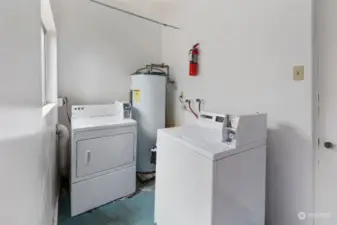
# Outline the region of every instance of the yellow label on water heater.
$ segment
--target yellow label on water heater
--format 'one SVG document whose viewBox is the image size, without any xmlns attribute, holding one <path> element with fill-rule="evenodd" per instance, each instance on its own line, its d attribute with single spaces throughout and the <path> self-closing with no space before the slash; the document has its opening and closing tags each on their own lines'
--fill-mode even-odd
<svg viewBox="0 0 337 225">
<path fill-rule="evenodd" d="M 134 90 L 133 93 L 134 93 L 133 100 L 135 103 L 140 102 L 141 97 L 140 92 L 140 90 Z"/>
</svg>

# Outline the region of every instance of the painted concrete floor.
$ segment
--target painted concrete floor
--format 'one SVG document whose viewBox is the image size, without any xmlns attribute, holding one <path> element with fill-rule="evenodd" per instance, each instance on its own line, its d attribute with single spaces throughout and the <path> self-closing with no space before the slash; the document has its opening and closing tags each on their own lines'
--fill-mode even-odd
<svg viewBox="0 0 337 225">
<path fill-rule="evenodd" d="M 119 200 L 100 207 L 75 217 L 71 218 L 70 215 L 70 205 L 69 198 L 66 194 L 60 198 L 59 207 L 59 225 L 154 225 L 154 186 L 152 185 L 140 189 L 140 192 L 134 196 L 130 198 Z"/>
</svg>

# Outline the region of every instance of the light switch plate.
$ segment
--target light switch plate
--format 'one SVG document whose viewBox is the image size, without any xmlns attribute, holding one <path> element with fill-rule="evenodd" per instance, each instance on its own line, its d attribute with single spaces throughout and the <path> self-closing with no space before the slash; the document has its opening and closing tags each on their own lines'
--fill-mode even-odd
<svg viewBox="0 0 337 225">
<path fill-rule="evenodd" d="M 294 66 L 293 73 L 293 78 L 295 81 L 299 81 L 304 80 L 304 70 L 305 70 L 304 66 Z"/>
</svg>

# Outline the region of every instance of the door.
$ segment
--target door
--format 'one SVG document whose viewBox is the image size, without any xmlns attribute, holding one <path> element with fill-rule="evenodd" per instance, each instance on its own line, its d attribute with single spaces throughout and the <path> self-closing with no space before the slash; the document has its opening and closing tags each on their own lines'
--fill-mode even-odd
<svg viewBox="0 0 337 225">
<path fill-rule="evenodd" d="M 313 217 L 317 225 L 337 225 L 337 0 L 318 0 L 316 3 L 316 43 L 316 57 L 318 54 L 317 84 L 319 108 L 317 128 L 317 135 L 319 139 L 315 156 L 316 169 L 315 184 L 316 193 L 315 204 L 315 213 L 309 216 Z"/>
<path fill-rule="evenodd" d="M 126 134 L 122 134 L 91 139 L 78 141 L 77 144 L 77 177 L 82 177 L 107 170 L 116 169 L 119 167 L 133 164 L 135 158 L 134 151 L 134 133 L 128 133 Z"/>
</svg>

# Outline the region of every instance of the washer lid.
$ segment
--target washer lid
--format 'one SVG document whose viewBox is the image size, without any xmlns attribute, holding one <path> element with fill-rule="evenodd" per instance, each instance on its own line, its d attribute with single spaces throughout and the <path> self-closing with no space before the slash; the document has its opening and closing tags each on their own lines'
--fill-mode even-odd
<svg viewBox="0 0 337 225">
<path fill-rule="evenodd" d="M 218 130 L 207 128 L 197 125 L 186 125 L 180 127 L 164 129 L 159 130 L 159 135 L 166 138 L 172 138 L 179 143 L 200 155 L 212 160 L 216 161 L 238 153 L 246 151 L 257 147 L 265 145 L 265 143 L 261 143 L 249 146 L 244 146 L 240 148 L 235 148 L 235 146 L 228 143 L 219 142 L 216 134 Z M 157 144 L 160 145 L 160 142 Z"/>
<path fill-rule="evenodd" d="M 101 129 L 109 127 L 114 127 L 133 126 L 137 124 L 138 123 L 134 120 L 130 119 L 121 119 L 120 117 L 116 116 L 103 116 L 101 117 L 91 117 L 77 118 L 73 118 L 72 121 L 71 127 L 73 132 L 75 131 L 79 131 L 92 130 Z"/>
</svg>

